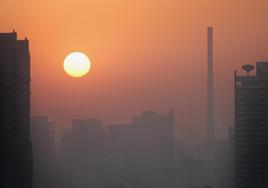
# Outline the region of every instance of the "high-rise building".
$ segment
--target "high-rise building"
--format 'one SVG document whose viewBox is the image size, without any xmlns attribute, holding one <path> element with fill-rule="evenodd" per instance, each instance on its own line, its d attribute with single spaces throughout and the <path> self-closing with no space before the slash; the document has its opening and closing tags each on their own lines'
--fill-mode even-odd
<svg viewBox="0 0 268 188">
<path fill-rule="evenodd" d="M 235 182 L 236 188 L 268 188 L 268 62 L 257 62 L 256 67 L 256 75 L 250 75 L 250 71 L 254 69 L 254 66 L 250 65 L 244 65 L 242 68 L 248 73 L 244 76 L 238 75 L 235 71 Z"/>
<path fill-rule="evenodd" d="M 63 187 L 75 187 L 79 188 L 88 187 L 94 187 L 99 188 L 103 182 L 105 178 L 100 173 L 102 164 L 101 162 L 102 158 L 101 154 L 102 148 L 101 144 L 102 132 L 102 121 L 95 119 L 74 119 L 72 122 L 72 127 L 64 130 L 61 140 L 61 157 L 62 175 L 61 179 Z"/>
<path fill-rule="evenodd" d="M 17 33 L 13 31 L 12 33 L 0 33 L 0 93 L 1 101 L 0 110 L 1 114 L 0 118 L 1 126 L 0 136 L 1 140 L 0 144 L 1 146 L 1 154 L 0 161 L 1 165 L 0 174 L 0 188 L 28 188 L 32 187 L 32 153 L 30 137 L 30 63 L 29 42 L 25 37 L 25 40 L 17 40 Z"/>
<path fill-rule="evenodd" d="M 95 187 L 97 188 L 99 184 L 99 178 L 103 178 L 99 174 L 99 165 L 101 165 L 100 151 L 101 149 L 100 141 L 101 137 L 102 121 L 95 119 L 88 119 L 84 120 L 80 119 L 74 119 L 72 123 L 72 142 L 71 149 L 72 159 L 71 164 L 73 183 L 73 187 Z"/>
<path fill-rule="evenodd" d="M 55 128 L 54 123 L 50 122 L 46 116 L 32 116 L 31 119 L 31 135 L 33 155 L 33 188 L 47 188 L 55 186 L 55 170 L 56 172 L 55 165 L 55 150 L 54 152 L 55 146 Z"/>
<path fill-rule="evenodd" d="M 235 130 L 234 126 L 230 126 L 232 127 L 229 127 L 228 134 L 228 140 L 229 150 L 228 154 L 229 158 L 229 163 L 228 167 L 229 171 L 229 186 L 230 188 L 234 188 L 235 186 L 235 143 L 234 145 L 235 141 Z"/>
<path fill-rule="evenodd" d="M 71 188 L 73 183 L 72 168 L 73 165 L 72 164 L 73 159 L 72 152 L 72 129 L 70 128 L 68 128 L 64 130 L 61 137 L 61 145 L 60 158 L 61 156 L 60 165 L 60 187 L 62 187 Z"/>
<path fill-rule="evenodd" d="M 133 135 L 135 135 L 135 142 L 132 149 L 134 153 L 136 162 L 135 170 L 133 171 L 137 172 L 136 177 L 145 183 L 146 186 L 151 187 L 159 188 L 168 187 L 173 187 L 173 176 L 174 168 L 173 170 L 174 152 L 174 111 L 172 110 L 167 114 L 159 114 L 154 111 L 146 111 L 140 115 L 134 116 L 133 119 Z"/>
<path fill-rule="evenodd" d="M 97 187 L 95 188 L 110 187 L 143 188 L 173 188 L 173 153 L 174 115 L 172 110 L 169 114 L 162 114 L 152 111 L 147 111 L 133 117 L 133 121 L 129 124 L 112 125 L 107 129 L 102 128 L 102 124 L 100 120 L 92 119 L 82 120 L 78 119 L 73 121 L 72 128 L 65 131 L 63 136 L 61 145 L 62 151 L 62 164 L 64 171 L 63 183 L 65 187 Z"/>
<path fill-rule="evenodd" d="M 193 154 L 187 154 L 189 155 L 184 155 L 181 157 L 180 174 L 177 178 L 180 180 L 180 184 L 178 187 L 184 188 L 188 188 L 190 187 L 192 188 L 199 185 L 204 185 L 204 162 Z"/>
</svg>

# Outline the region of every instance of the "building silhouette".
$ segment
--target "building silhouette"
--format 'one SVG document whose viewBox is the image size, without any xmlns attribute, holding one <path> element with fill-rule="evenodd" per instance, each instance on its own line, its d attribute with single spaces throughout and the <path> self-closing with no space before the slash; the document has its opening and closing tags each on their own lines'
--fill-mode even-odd
<svg viewBox="0 0 268 188">
<path fill-rule="evenodd" d="M 48 121 L 48 117 L 44 116 L 32 116 L 31 119 L 31 135 L 33 155 L 33 188 L 49 188 L 54 187 L 55 183 L 56 160 L 55 159 L 55 128 L 54 123 Z"/>
<path fill-rule="evenodd" d="M 173 181 L 174 171 L 173 167 L 174 163 L 174 113 L 172 109 L 169 114 L 159 114 L 153 111 L 146 111 L 140 115 L 134 116 L 132 121 L 134 128 L 133 126 L 134 135 L 136 139 L 134 143 L 136 147 L 132 148 L 134 153 L 136 157 L 137 162 L 135 166 L 136 177 L 142 181 L 147 185 L 154 188 L 173 187 Z"/>
<path fill-rule="evenodd" d="M 256 75 L 250 75 L 250 71 L 255 68 L 251 65 L 244 65 L 242 68 L 248 73 L 245 75 L 239 75 L 235 71 L 235 184 L 236 188 L 268 188 L 268 110 L 268 62 L 257 62 L 256 67 Z"/>
<path fill-rule="evenodd" d="M 65 131 L 63 136 L 61 140 L 61 153 L 63 172 L 63 187 L 75 187 L 79 188 L 90 187 L 99 187 L 99 178 L 103 178 L 99 172 L 102 169 L 98 166 L 101 165 L 101 145 L 102 121 L 95 119 L 88 119 L 84 120 L 80 119 L 74 119 L 72 123 L 72 128 Z"/>
<path fill-rule="evenodd" d="M 229 163 L 228 167 L 229 169 L 229 182 L 230 182 L 229 186 L 230 188 L 234 188 L 235 186 L 235 126 L 231 126 L 230 128 L 229 126 L 228 133 L 229 150 L 229 152 L 228 153 L 230 162 Z"/>
<path fill-rule="evenodd" d="M 61 140 L 61 155 L 63 172 L 64 176 L 63 181 L 64 187 L 75 187 L 79 188 L 88 187 L 102 188 L 107 187 L 146 188 L 173 188 L 173 152 L 174 116 L 172 111 L 168 114 L 162 114 L 152 111 L 146 111 L 139 115 L 133 116 L 132 122 L 128 124 L 110 125 L 108 129 L 104 129 L 100 120 L 93 119 L 81 120 L 82 119 L 73 120 L 73 124 L 71 129 L 67 129 L 64 133 Z"/>
<path fill-rule="evenodd" d="M 72 159 L 73 161 L 72 154 L 72 129 L 70 128 L 64 130 L 61 136 L 61 142 L 60 155 L 61 153 L 60 160 L 60 175 L 59 179 L 61 187 L 65 187 L 68 188 L 73 187 L 72 184 Z"/>
<path fill-rule="evenodd" d="M 192 154 L 190 155 L 183 155 L 181 161 L 181 166 L 180 168 L 181 172 L 179 177 L 176 178 L 180 178 L 180 185 L 177 187 L 185 188 L 189 188 L 194 187 L 198 185 L 204 185 L 204 171 L 204 162 L 198 157 Z"/>
<path fill-rule="evenodd" d="M 100 163 L 100 148 L 101 150 L 100 142 L 100 138 L 102 122 L 96 119 L 92 119 L 82 120 L 77 119 L 73 121 L 72 127 L 73 139 L 73 149 L 72 147 L 73 153 L 73 159 L 72 165 L 73 163 L 72 169 L 74 173 L 73 175 L 74 179 L 74 186 L 79 188 L 80 187 L 96 187 L 98 184 L 98 178 L 100 178 L 98 171 L 98 167 Z"/>
<path fill-rule="evenodd" d="M 1 114 L 0 118 L 1 126 L 0 136 L 1 140 L 1 155 L 0 160 L 1 164 L 0 175 L 0 188 L 32 188 L 32 153 L 30 137 L 30 63 L 29 42 L 25 37 L 25 40 L 17 40 L 17 34 L 14 30 L 12 33 L 0 33 L 0 89 L 1 104 L 0 109 Z"/>
</svg>

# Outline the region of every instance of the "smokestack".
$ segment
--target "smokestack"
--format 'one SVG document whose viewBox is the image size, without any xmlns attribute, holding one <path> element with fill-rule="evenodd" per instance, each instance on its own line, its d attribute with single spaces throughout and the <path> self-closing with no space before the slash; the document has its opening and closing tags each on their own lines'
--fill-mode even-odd
<svg viewBox="0 0 268 188">
<path fill-rule="evenodd" d="M 208 27 L 207 34 L 208 61 L 207 80 L 207 139 L 210 144 L 213 143 L 214 137 L 214 101 L 213 82 L 213 29 L 212 27 Z"/>
</svg>

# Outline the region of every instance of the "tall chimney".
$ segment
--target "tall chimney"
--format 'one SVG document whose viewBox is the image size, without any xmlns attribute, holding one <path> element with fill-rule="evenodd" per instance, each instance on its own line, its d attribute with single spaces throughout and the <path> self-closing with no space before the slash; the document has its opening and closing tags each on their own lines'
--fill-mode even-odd
<svg viewBox="0 0 268 188">
<path fill-rule="evenodd" d="M 212 144 L 214 140 L 214 101 L 213 82 L 213 29 L 212 27 L 208 27 L 207 34 L 208 61 L 207 80 L 207 140 L 209 144 Z"/>
</svg>

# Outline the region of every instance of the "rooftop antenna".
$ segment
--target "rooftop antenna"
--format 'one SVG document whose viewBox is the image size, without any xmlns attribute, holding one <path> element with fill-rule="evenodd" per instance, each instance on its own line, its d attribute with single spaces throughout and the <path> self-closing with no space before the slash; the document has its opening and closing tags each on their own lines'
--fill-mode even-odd
<svg viewBox="0 0 268 188">
<path fill-rule="evenodd" d="M 255 68 L 253 65 L 247 64 L 245 65 L 243 65 L 242 68 L 245 72 L 246 70 L 247 76 L 249 76 L 251 71 Z"/>
</svg>

